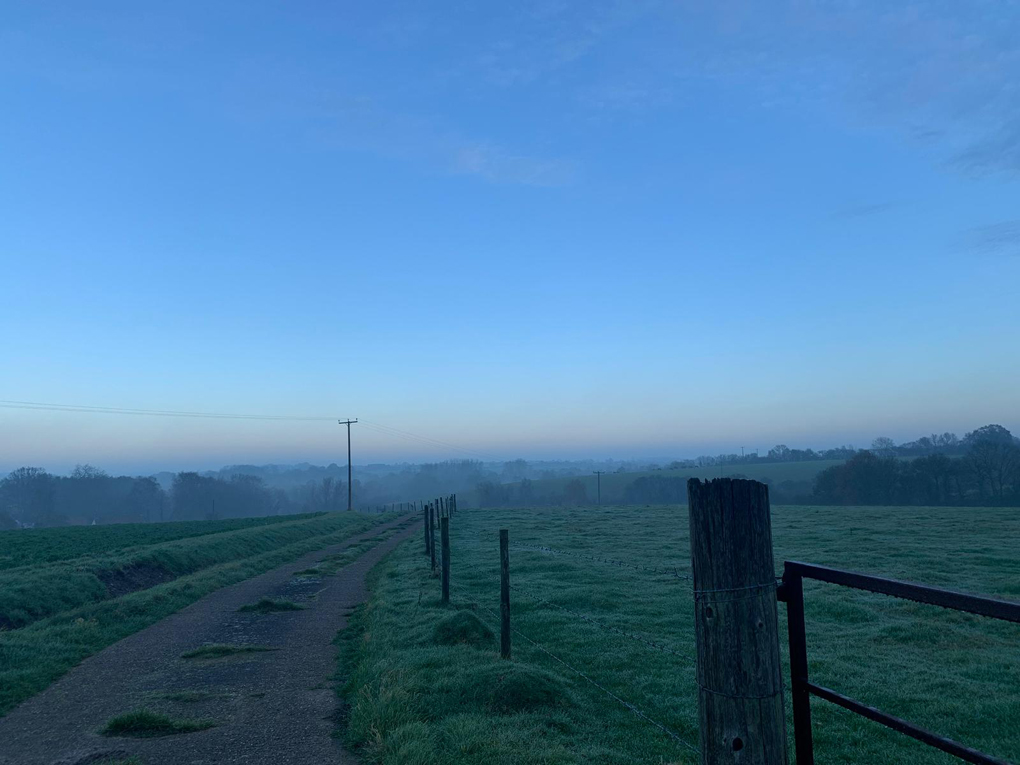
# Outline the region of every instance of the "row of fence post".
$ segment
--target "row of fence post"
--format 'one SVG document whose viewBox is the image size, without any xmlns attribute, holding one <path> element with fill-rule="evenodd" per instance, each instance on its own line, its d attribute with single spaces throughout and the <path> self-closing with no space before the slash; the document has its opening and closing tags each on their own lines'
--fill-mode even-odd
<svg viewBox="0 0 1020 765">
<path fill-rule="evenodd" d="M 450 568 L 450 557 L 449 524 L 451 516 L 455 514 L 457 506 L 456 493 L 445 497 L 441 497 L 431 501 L 422 503 L 423 524 L 425 547 L 425 553 L 430 559 L 430 567 L 434 576 L 436 570 L 437 556 L 435 533 L 438 519 L 440 534 L 440 553 L 441 598 L 443 604 L 449 604 Z"/>
<path fill-rule="evenodd" d="M 690 538 L 695 610 L 695 634 L 699 696 L 701 762 L 705 765 L 779 765 L 788 762 L 775 579 L 768 486 L 750 480 L 720 479 L 704 482 L 692 478 L 688 483 Z M 449 522 L 456 509 L 456 494 L 422 504 L 425 547 L 434 576 L 437 562 L 436 525 L 440 531 L 440 563 L 442 603 L 449 604 L 450 556 Z M 511 659 L 511 615 L 508 529 L 499 529 L 500 594 L 500 657 Z"/>
</svg>

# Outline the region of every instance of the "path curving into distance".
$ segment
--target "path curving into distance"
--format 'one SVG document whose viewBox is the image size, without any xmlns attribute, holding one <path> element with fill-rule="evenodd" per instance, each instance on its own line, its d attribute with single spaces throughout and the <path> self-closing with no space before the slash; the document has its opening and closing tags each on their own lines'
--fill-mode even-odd
<svg viewBox="0 0 1020 765">
<path fill-rule="evenodd" d="M 59 680 L 0 719 L 0 765 L 85 765 L 135 756 L 142 765 L 187 765 L 357 763 L 334 736 L 337 699 L 331 678 L 336 670 L 335 634 L 345 627 L 350 609 L 367 599 L 366 573 L 390 551 L 418 529 L 416 513 L 379 526 L 253 578 L 216 591 L 167 618 L 112 645 L 81 663 Z M 143 708 L 181 719 L 208 718 L 217 726 L 196 732 L 152 738 L 106 737 L 98 733 L 112 717 Z M 390 530 L 395 531 L 330 577 L 295 577 L 294 573 L 313 567 L 321 560 Z M 255 645 L 278 649 L 210 659 L 184 659 L 181 655 L 207 644 Z M 238 612 L 239 608 L 265 597 L 287 598 L 305 607 L 301 610 L 264 614 Z"/>
</svg>

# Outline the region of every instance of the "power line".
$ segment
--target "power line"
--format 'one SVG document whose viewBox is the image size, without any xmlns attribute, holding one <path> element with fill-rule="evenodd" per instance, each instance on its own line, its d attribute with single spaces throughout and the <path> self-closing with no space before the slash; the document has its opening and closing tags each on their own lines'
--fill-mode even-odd
<svg viewBox="0 0 1020 765">
<path fill-rule="evenodd" d="M 268 421 L 332 422 L 338 419 L 333 416 L 309 416 L 231 413 L 98 406 L 14 400 L 0 400 L 0 408 L 71 413 L 103 414 L 166 417 L 212 419 Z M 373 423 L 362 420 L 362 424 L 377 433 L 388 436 L 444 448 L 465 453 L 475 457 L 500 462 L 499 458 L 487 453 L 462 447 L 454 444 L 378 423 Z"/>
<path fill-rule="evenodd" d="M 172 410 L 141 409 L 117 407 L 104 407 L 58 404 L 24 401 L 0 400 L 0 408 L 51 411 L 60 412 L 127 415 L 197 418 L 255 420 L 284 421 L 334 421 L 335 417 L 323 417 L 280 415 L 239 414 Z"/>
</svg>

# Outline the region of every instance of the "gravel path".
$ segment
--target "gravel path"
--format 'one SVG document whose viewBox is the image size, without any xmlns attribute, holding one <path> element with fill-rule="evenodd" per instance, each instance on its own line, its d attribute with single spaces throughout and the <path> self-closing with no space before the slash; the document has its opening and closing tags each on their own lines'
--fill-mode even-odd
<svg viewBox="0 0 1020 765">
<path fill-rule="evenodd" d="M 336 650 L 332 642 L 352 608 L 366 599 L 365 574 L 387 553 L 417 530 L 417 516 L 405 516 L 251 579 L 216 591 L 194 604 L 90 657 L 40 694 L 21 704 L 0 721 L 0 765 L 92 765 L 134 755 L 142 765 L 308 764 L 357 762 L 333 737 L 338 703 L 331 678 L 336 669 Z M 147 739 L 102 737 L 97 733 L 111 717 L 143 707 L 179 718 L 211 718 L 217 727 L 194 733 Z M 386 530 L 400 529 L 332 576 L 313 578 L 293 576 L 328 556 Z M 263 645 L 279 650 L 207 660 L 182 660 L 181 654 L 209 643 Z M 238 613 L 238 608 L 265 596 L 285 597 L 303 604 L 304 610 L 266 614 Z M 199 691 L 198 701 L 170 701 L 164 694 L 183 691 Z"/>
</svg>

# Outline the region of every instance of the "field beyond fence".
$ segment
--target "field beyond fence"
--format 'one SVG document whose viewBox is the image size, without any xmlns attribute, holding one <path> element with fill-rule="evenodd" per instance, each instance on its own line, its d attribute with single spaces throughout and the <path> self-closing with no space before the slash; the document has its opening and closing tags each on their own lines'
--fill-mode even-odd
<svg viewBox="0 0 1020 765">
<path fill-rule="evenodd" d="M 697 763 L 698 715 L 692 588 L 683 576 L 690 563 L 687 508 L 641 507 L 587 507 L 572 509 L 461 510 L 451 521 L 451 605 L 445 609 L 419 540 L 406 543 L 377 575 L 373 600 L 360 619 L 364 640 L 344 653 L 351 688 L 364 684 L 365 690 L 353 697 L 348 736 L 375 762 L 399 763 L 413 751 L 422 763 L 515 762 Z M 1020 626 L 809 580 L 805 581 L 808 652 L 811 680 L 1007 761 L 1020 761 L 1020 667 L 1016 661 Z M 773 532 L 778 575 L 784 559 L 800 560 L 1006 599 L 1020 597 L 1020 562 L 1014 548 L 1020 524 L 1016 509 L 773 507 Z M 955 759 L 826 702 L 812 700 L 817 763 L 950 763 Z M 514 638 L 512 668 L 498 659 L 499 528 L 509 528 Z M 436 639 L 462 612 L 478 618 L 493 633 L 449 645 Z M 792 755 L 786 609 L 779 608 L 788 733 Z M 511 706 L 471 690 L 477 679 L 492 676 Z M 458 749 L 459 736 L 475 743 Z"/>
</svg>

